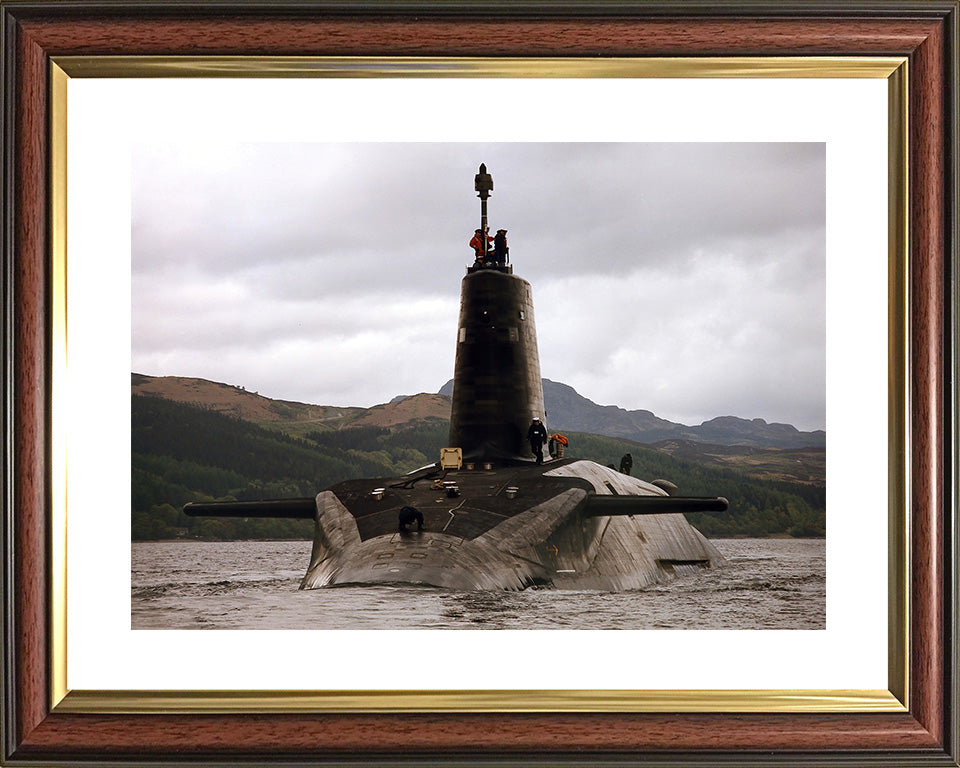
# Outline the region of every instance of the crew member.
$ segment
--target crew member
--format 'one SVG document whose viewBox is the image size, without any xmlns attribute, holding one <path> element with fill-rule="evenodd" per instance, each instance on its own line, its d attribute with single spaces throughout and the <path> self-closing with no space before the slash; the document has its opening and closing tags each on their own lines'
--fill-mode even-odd
<svg viewBox="0 0 960 768">
<path fill-rule="evenodd" d="M 417 531 L 423 531 L 423 514 L 417 509 L 410 506 L 403 506 L 399 512 L 399 533 L 405 533 L 409 532 L 407 526 L 412 524 L 415 520 L 417 524 Z"/>
<path fill-rule="evenodd" d="M 477 229 L 469 244 L 475 250 L 475 261 L 476 265 L 481 265 L 485 262 L 488 252 L 489 244 L 494 239 L 484 233 L 481 229 Z"/>
<path fill-rule="evenodd" d="M 632 469 L 633 463 L 632 455 L 630 453 L 626 453 L 621 459 L 620 464 L 620 472 L 627 475 L 630 475 Z"/>
<path fill-rule="evenodd" d="M 536 457 L 536 462 L 538 465 L 543 463 L 543 445 L 547 438 L 546 430 L 539 417 L 534 417 L 528 431 L 528 438 L 531 447 L 531 451 Z"/>
<path fill-rule="evenodd" d="M 507 230 L 499 229 L 494 238 L 494 262 L 497 264 L 506 264 L 509 251 L 507 244 L 507 240 L 506 236 Z"/>
</svg>

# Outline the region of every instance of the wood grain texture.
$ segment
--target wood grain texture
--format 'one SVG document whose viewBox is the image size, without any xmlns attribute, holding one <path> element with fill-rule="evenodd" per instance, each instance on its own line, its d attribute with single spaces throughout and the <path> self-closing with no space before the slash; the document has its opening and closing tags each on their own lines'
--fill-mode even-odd
<svg viewBox="0 0 960 768">
<path fill-rule="evenodd" d="M 18 104 L 16 231 L 16 541 L 16 759 L 141 759 L 174 755 L 208 760 L 280 757 L 294 759 L 369 760 L 537 759 L 638 762 L 666 758 L 679 762 L 767 761 L 777 752 L 783 761 L 895 762 L 897 757 L 946 765 L 944 720 L 950 713 L 943 686 L 948 658 L 944 653 L 944 470 L 949 451 L 945 442 L 944 287 L 948 265 L 945 193 L 948 151 L 946 59 L 957 52 L 947 47 L 945 14 L 905 12 L 846 19 L 839 16 L 778 18 L 645 18 L 625 12 L 622 17 L 486 18 L 398 14 L 338 15 L 318 12 L 268 16 L 257 12 L 146 16 L 120 7 L 111 15 L 93 17 L 81 11 L 50 13 L 39 7 L 22 11 L 15 30 Z M 660 55 L 839 54 L 911 56 L 911 344 L 913 477 L 912 712 L 902 715 L 534 715 L 372 715 L 114 716 L 49 714 L 47 705 L 46 540 L 46 355 L 48 298 L 46 272 L 46 59 L 52 55 L 127 54 L 613 56 Z M 471 50 L 463 48 L 465 25 L 470 25 Z"/>
<path fill-rule="evenodd" d="M 496 753 L 506 750 L 523 754 L 615 751 L 710 750 L 716 751 L 771 750 L 858 750 L 868 743 L 872 749 L 934 748 L 937 742 L 908 715 L 863 716 L 819 715 L 800 717 L 781 715 L 531 715 L 449 715 L 404 715 L 178 716 L 53 716 L 32 734 L 22 754 L 42 756 L 50 749 L 69 749 L 81 754 L 93 742 L 99 749 L 118 755 L 161 753 L 183 746 L 223 754 L 240 753 L 294 756 L 310 752 L 351 753 L 369 751 L 434 753 L 459 749 L 480 753 Z"/>
<path fill-rule="evenodd" d="M 428 56 L 432 55 L 515 56 L 572 56 L 699 55 L 802 55 L 843 51 L 850 54 L 873 55 L 914 50 L 928 38 L 937 23 L 922 18 L 893 21 L 862 21 L 851 36 L 850 25 L 833 19 L 792 21 L 762 19 L 704 20 L 692 25 L 688 20 L 585 19 L 543 20 L 449 19 L 367 19 L 322 17 L 314 19 L 155 19 L 147 23 L 136 19 L 32 20 L 23 22 L 24 32 L 52 54 L 99 55 L 135 52 L 154 55 L 205 54 Z M 470 46 L 464 43 L 466 28 L 470 30 Z"/>
<path fill-rule="evenodd" d="M 47 392 L 47 338 L 46 155 L 45 143 L 46 63 L 42 48 L 22 39 L 16 50 L 19 90 L 16 97 L 25 108 L 17 111 L 17 190 L 15 231 L 17 250 L 14 266 L 14 316 L 13 357 L 15 476 L 14 486 L 15 542 L 15 608 L 17 619 L 17 732 L 21 740 L 43 720 L 47 713 L 46 516 L 49 496 L 46 478 Z"/>
<path fill-rule="evenodd" d="M 916 718 L 938 739 L 943 739 L 943 688 L 944 650 L 943 581 L 944 491 L 943 487 L 945 402 L 944 397 L 944 308 L 945 243 L 943 182 L 945 178 L 944 101 L 940 87 L 945 67 L 942 30 L 937 28 L 916 52 L 911 63 L 924 77 L 911 78 L 912 177 L 911 224 L 912 275 L 910 316 L 913 324 L 911 357 L 913 438 L 912 459 L 913 486 L 911 504 L 915 522 L 912 546 L 913 583 L 912 588 L 912 708 Z"/>
</svg>

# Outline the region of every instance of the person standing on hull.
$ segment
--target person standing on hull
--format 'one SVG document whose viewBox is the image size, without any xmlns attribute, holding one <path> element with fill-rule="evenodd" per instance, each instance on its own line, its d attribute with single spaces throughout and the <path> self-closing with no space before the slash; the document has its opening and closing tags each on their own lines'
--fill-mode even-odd
<svg viewBox="0 0 960 768">
<path fill-rule="evenodd" d="M 528 438 L 531 447 L 531 451 L 536 457 L 536 462 L 538 465 L 543 463 L 543 445 L 547 438 L 547 433 L 544 426 L 538 417 L 534 417 L 528 431 Z"/>
<path fill-rule="evenodd" d="M 627 475 L 631 474 L 633 463 L 632 455 L 630 453 L 626 453 L 621 459 L 620 466 L 620 472 Z"/>
</svg>

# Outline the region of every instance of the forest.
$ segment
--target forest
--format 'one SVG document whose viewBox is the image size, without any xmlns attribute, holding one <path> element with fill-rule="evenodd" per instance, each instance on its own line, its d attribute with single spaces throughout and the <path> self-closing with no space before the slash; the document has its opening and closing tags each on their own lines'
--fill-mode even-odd
<svg viewBox="0 0 960 768">
<path fill-rule="evenodd" d="M 434 462 L 447 442 L 448 421 L 433 419 L 392 427 L 349 427 L 337 430 L 318 430 L 294 437 L 216 412 L 159 398 L 132 396 L 132 482 L 131 531 L 133 540 L 188 538 L 211 539 L 310 539 L 314 523 L 302 520 L 191 518 L 182 513 L 182 505 L 191 501 L 238 500 L 307 497 L 343 480 L 366 477 L 394 477 Z M 825 535 L 825 490 L 822 486 L 758 480 L 735 471 L 682 460 L 629 440 L 568 432 L 569 444 L 566 456 L 593 460 L 606 465 L 619 466 L 619 458 L 628 451 L 634 456 L 632 475 L 648 480 L 663 478 L 677 484 L 681 496 L 724 496 L 731 502 L 728 512 L 687 514 L 689 521 L 710 538 L 772 536 L 817 537 Z"/>
</svg>

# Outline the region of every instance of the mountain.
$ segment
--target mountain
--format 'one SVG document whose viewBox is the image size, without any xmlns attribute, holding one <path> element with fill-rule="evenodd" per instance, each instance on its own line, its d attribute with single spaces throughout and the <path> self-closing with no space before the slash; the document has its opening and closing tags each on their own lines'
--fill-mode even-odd
<svg viewBox="0 0 960 768">
<path fill-rule="evenodd" d="M 760 418 L 751 420 L 730 416 L 718 417 L 704 422 L 698 426 L 689 426 L 672 422 L 658 417 L 648 410 L 626 410 L 617 406 L 601 406 L 582 396 L 569 385 L 542 379 L 547 422 L 549 429 L 557 431 L 573 431 L 624 438 L 637 442 L 649 444 L 669 440 L 682 440 L 724 446 L 736 445 L 785 449 L 811 447 L 826 447 L 826 435 L 824 431 L 801 432 L 791 425 L 767 422 Z M 451 396 L 453 383 L 451 379 L 440 389 L 439 394 Z"/>
</svg>

